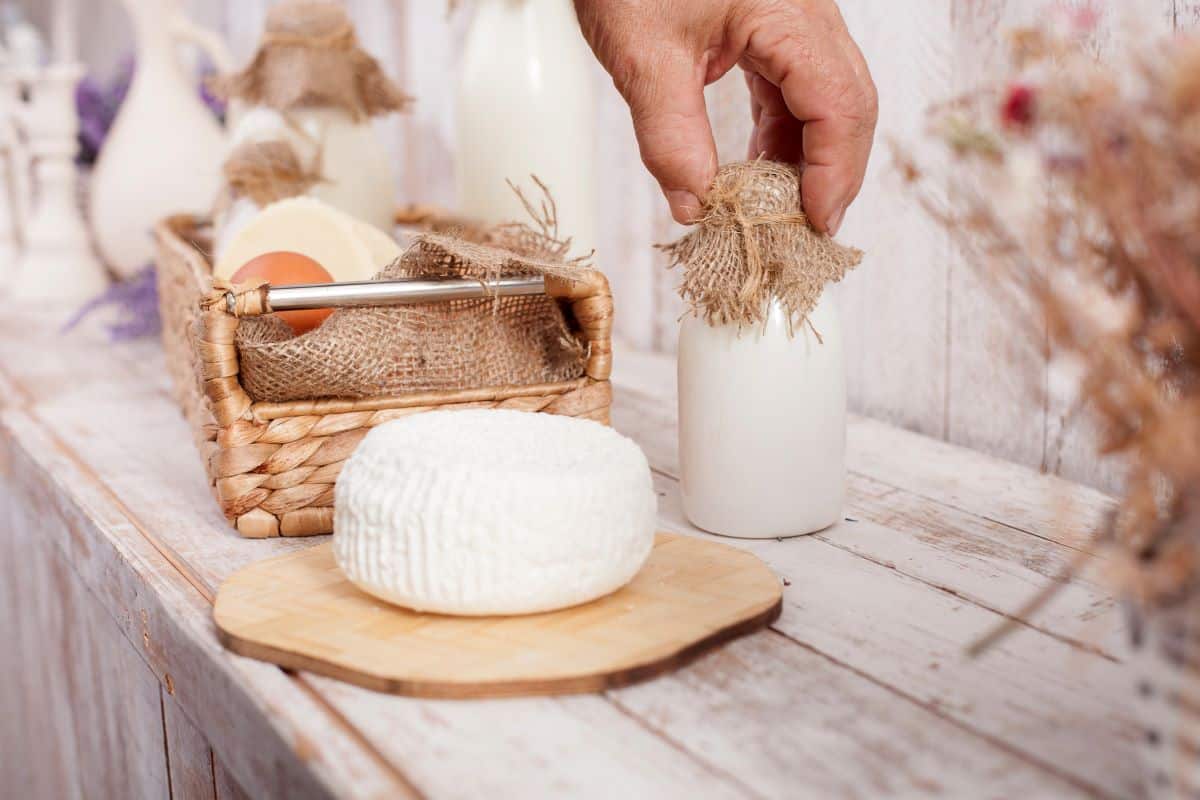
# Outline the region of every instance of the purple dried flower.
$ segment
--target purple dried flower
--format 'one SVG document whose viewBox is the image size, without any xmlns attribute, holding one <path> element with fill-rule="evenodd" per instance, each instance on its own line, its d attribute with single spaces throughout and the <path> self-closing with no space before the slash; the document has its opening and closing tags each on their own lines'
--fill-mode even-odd
<svg viewBox="0 0 1200 800">
<path fill-rule="evenodd" d="M 104 143 L 106 137 L 129 90 L 135 68 L 134 58 L 127 56 L 121 61 L 113 78 L 105 85 L 92 76 L 86 76 L 76 89 L 76 104 L 80 121 L 80 146 L 79 162 L 86 164 L 94 163 Z"/>
<path fill-rule="evenodd" d="M 228 105 L 226 101 L 213 92 L 210 83 L 210 79 L 217 74 L 216 69 L 210 65 L 207 65 L 200 70 L 199 91 L 201 99 L 213 114 L 224 124 Z"/>
<path fill-rule="evenodd" d="M 115 321 L 106 324 L 110 341 L 117 342 L 157 335 L 161 329 L 155 272 L 154 265 L 148 265 L 129 279 L 110 285 L 104 292 L 81 307 L 63 327 L 62 332 L 69 332 L 93 313 L 109 307 L 117 313 Z"/>
</svg>

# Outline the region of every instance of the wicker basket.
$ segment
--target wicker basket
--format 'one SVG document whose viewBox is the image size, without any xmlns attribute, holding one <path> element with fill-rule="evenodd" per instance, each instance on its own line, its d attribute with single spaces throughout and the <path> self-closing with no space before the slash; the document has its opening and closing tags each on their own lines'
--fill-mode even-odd
<svg viewBox="0 0 1200 800">
<path fill-rule="evenodd" d="M 254 538 L 315 535 L 332 532 L 334 484 L 342 464 L 371 427 L 407 415 L 431 410 L 499 407 L 580 417 L 608 423 L 610 404 L 612 297 L 604 274 L 592 270 L 578 281 L 546 280 L 547 294 L 562 301 L 588 350 L 584 377 L 567 382 L 526 386 L 482 387 L 477 389 L 352 400 L 334 398 L 291 402 L 254 402 L 239 383 L 238 354 L 234 341 L 240 317 L 269 313 L 265 290 L 213 292 L 211 266 L 204 254 L 206 242 L 202 221 L 190 216 L 176 216 L 161 222 L 155 231 L 158 245 L 158 277 L 164 345 L 176 396 L 192 427 L 222 512 L 243 536 Z"/>
</svg>

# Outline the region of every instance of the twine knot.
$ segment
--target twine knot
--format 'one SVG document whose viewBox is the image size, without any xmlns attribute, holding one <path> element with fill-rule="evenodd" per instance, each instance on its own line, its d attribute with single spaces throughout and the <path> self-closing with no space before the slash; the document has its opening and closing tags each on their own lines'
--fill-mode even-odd
<svg viewBox="0 0 1200 800">
<path fill-rule="evenodd" d="M 681 266 L 685 274 L 679 292 L 692 310 L 712 325 L 733 324 L 742 327 L 765 322 L 772 297 L 788 312 L 790 330 L 807 319 L 828 282 L 836 282 L 861 261 L 862 252 L 842 246 L 812 228 L 800 205 L 800 172 L 796 166 L 759 160 L 726 165 L 719 170 L 695 229 L 676 242 L 663 248 L 671 258 L 671 267 Z"/>
</svg>

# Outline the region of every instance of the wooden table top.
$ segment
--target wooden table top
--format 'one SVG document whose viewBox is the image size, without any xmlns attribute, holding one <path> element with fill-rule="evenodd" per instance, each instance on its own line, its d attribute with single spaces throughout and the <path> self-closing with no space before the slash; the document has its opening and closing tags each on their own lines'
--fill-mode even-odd
<svg viewBox="0 0 1200 800">
<path fill-rule="evenodd" d="M 13 482 L 62 524 L 46 526 L 78 574 L 244 787 L 263 793 L 357 797 L 794 797 L 888 796 L 1012 797 L 1133 796 L 1141 793 L 1130 676 L 1121 665 L 1125 636 L 1119 605 L 1103 586 L 1103 560 L 1097 557 L 1046 606 L 983 657 L 969 658 L 964 648 L 1009 617 L 1088 546 L 1088 533 L 1112 503 L 1098 492 L 864 418 L 852 418 L 849 431 L 849 504 L 845 522 L 817 535 L 792 541 L 732 542 L 758 554 L 785 580 L 785 610 L 771 630 L 740 640 L 670 676 L 599 695 L 488 701 L 428 701 L 389 696 L 231 655 L 218 644 L 209 607 L 222 579 L 254 560 L 315 545 L 320 539 L 244 541 L 227 526 L 211 496 L 187 427 L 171 400 L 159 346 L 151 341 L 111 345 L 95 330 L 60 334 L 43 318 L 5 311 L 0 320 L 0 480 Z M 643 446 L 653 466 L 663 530 L 703 537 L 681 515 L 677 475 L 673 362 L 668 357 L 617 350 L 613 425 Z"/>
</svg>

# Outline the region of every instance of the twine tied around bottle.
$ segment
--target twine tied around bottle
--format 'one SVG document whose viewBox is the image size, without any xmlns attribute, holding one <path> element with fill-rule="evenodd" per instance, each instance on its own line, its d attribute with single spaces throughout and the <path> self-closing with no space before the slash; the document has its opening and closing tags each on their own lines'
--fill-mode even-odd
<svg viewBox="0 0 1200 800">
<path fill-rule="evenodd" d="M 790 332 L 805 323 L 828 283 L 837 282 L 862 261 L 862 251 L 843 246 L 812 228 L 800 204 L 800 170 L 792 165 L 762 159 L 725 165 L 719 170 L 694 229 L 674 243 L 661 247 L 670 257 L 670 266 L 684 269 L 680 292 L 691 311 L 711 325 L 731 324 L 739 328 L 766 323 L 771 300 L 775 298 L 788 316 Z"/>
<path fill-rule="evenodd" d="M 260 42 L 260 47 L 284 46 L 293 47 L 305 47 L 319 50 L 323 49 L 336 50 L 351 50 L 357 47 L 357 39 L 354 27 L 347 20 L 343 27 L 335 29 L 326 34 L 318 36 L 280 30 L 271 31 L 264 34 Z"/>
<path fill-rule="evenodd" d="M 268 14 L 264 33 L 252 62 L 244 70 L 215 79 L 213 89 L 226 99 L 238 99 L 251 106 L 264 105 L 282 112 L 303 108 L 338 108 L 344 110 L 356 121 L 404 109 L 412 102 L 385 74 L 377 60 L 361 48 L 353 25 L 342 6 L 326 0 L 289 0 L 271 8 Z"/>
<path fill-rule="evenodd" d="M 247 197 L 261 208 L 281 200 L 304 195 L 310 188 L 323 181 L 318 168 L 310 168 L 305 166 L 291 144 L 285 141 L 250 141 L 237 146 L 223 165 L 223 176 L 233 198 Z"/>
</svg>

